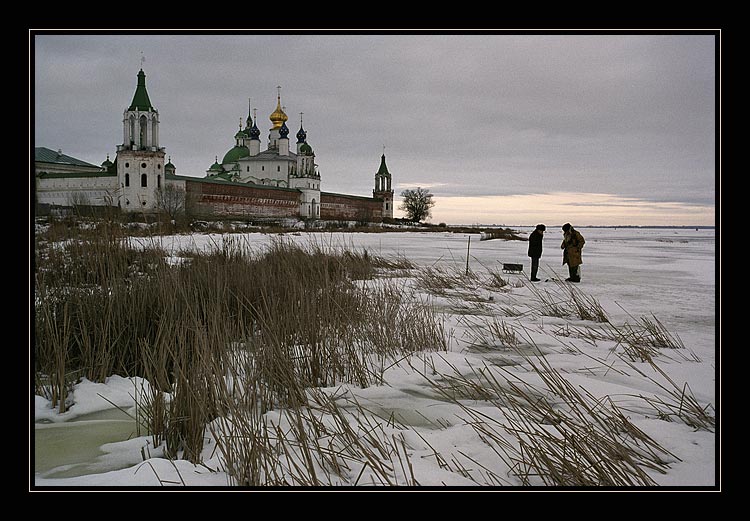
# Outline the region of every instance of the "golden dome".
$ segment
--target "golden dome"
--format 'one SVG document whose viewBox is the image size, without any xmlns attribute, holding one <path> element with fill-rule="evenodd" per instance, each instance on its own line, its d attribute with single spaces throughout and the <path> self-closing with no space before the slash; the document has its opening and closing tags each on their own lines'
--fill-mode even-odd
<svg viewBox="0 0 750 521">
<path fill-rule="evenodd" d="M 288 120 L 288 116 L 284 112 L 281 107 L 280 102 L 280 95 L 277 99 L 277 105 L 276 110 L 268 117 L 273 124 L 272 130 L 280 128 L 284 122 Z"/>
</svg>

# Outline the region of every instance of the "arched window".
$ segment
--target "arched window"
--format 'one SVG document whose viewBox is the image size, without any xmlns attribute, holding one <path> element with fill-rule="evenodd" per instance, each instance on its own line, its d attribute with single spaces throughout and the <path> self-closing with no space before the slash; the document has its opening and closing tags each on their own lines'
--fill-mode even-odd
<svg viewBox="0 0 750 521">
<path fill-rule="evenodd" d="M 134 144 L 135 136 L 136 135 L 135 128 L 135 118 L 132 114 L 129 118 L 129 134 L 128 139 L 131 146 Z"/>
<path fill-rule="evenodd" d="M 161 177 L 159 174 L 157 177 L 157 188 L 161 188 Z"/>
<path fill-rule="evenodd" d="M 141 187 L 147 187 L 147 174 L 142 174 L 141 177 Z"/>
<path fill-rule="evenodd" d="M 139 141 L 141 149 L 147 146 L 147 119 L 145 115 L 140 117 L 140 139 Z"/>
<path fill-rule="evenodd" d="M 125 176 L 125 187 L 129 187 L 130 185 L 130 178 L 128 173 L 126 173 Z"/>
</svg>

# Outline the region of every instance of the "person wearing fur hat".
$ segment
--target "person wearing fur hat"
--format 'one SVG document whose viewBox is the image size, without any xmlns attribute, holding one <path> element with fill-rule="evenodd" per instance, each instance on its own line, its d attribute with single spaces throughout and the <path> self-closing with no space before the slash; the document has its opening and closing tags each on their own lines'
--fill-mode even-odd
<svg viewBox="0 0 750 521">
<path fill-rule="evenodd" d="M 582 263 L 582 249 L 585 243 L 584 237 L 568 223 L 562 226 L 563 235 L 564 233 L 561 249 L 563 249 L 563 265 L 568 263 L 569 276 L 565 281 L 574 282 L 580 282 L 580 266 Z"/>
<path fill-rule="evenodd" d="M 542 243 L 543 239 L 543 235 L 546 228 L 544 224 L 538 224 L 533 232 L 529 236 L 529 242 L 528 255 L 531 259 L 531 282 L 537 282 L 541 280 L 537 278 L 537 274 L 539 265 L 539 261 L 542 254 L 543 247 Z"/>
</svg>

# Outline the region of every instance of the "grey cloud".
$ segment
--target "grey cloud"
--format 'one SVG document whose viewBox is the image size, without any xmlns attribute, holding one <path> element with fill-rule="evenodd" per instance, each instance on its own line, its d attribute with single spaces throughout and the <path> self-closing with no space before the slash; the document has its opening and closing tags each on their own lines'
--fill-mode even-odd
<svg viewBox="0 0 750 521">
<path fill-rule="evenodd" d="M 161 141 L 181 174 L 203 176 L 209 165 L 231 147 L 240 117 L 247 117 L 247 98 L 251 97 L 265 138 L 279 85 L 292 130 L 297 128 L 301 112 L 322 173 L 324 190 L 368 194 L 384 143 L 394 182 L 429 179 L 443 195 L 483 195 L 585 190 L 653 200 L 710 204 L 715 198 L 715 52 L 713 35 L 309 35 L 41 35 L 35 38 L 34 71 L 35 145 L 56 148 L 90 162 L 101 163 L 121 139 L 121 116 L 134 91 L 142 50 L 149 93 L 161 117 Z"/>
</svg>

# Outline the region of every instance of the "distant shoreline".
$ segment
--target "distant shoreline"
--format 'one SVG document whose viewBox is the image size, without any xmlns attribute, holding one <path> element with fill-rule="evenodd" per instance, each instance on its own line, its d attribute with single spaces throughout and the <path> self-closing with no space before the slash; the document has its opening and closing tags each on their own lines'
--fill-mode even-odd
<svg viewBox="0 0 750 521">
<path fill-rule="evenodd" d="M 619 228 L 632 229 L 716 229 L 715 225 L 633 225 L 574 225 L 575 228 L 583 229 L 584 228 L 598 228 L 615 229 Z M 474 224 L 470 225 L 450 225 L 449 223 L 448 227 L 465 227 L 488 228 L 533 228 L 537 224 L 525 225 L 507 225 L 503 224 L 499 225 Z M 563 225 L 548 225 L 547 228 L 561 227 Z"/>
</svg>

